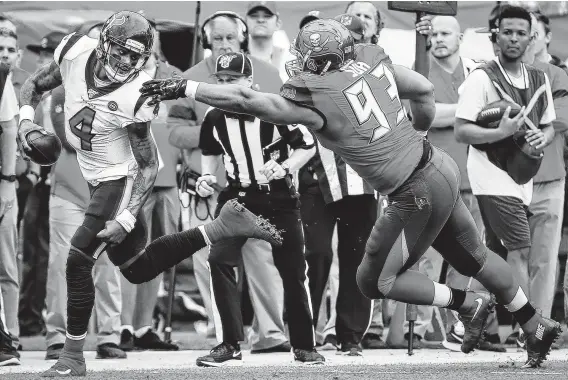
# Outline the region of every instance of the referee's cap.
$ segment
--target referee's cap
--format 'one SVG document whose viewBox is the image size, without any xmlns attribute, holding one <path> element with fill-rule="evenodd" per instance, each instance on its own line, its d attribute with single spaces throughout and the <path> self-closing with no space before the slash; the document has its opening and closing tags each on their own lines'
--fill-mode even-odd
<svg viewBox="0 0 568 380">
<path fill-rule="evenodd" d="M 216 63 L 216 68 L 215 75 L 221 74 L 225 74 L 237 76 L 242 76 L 249 77 L 253 75 L 252 62 L 246 55 L 241 52 L 232 52 L 230 53 L 224 54 L 218 57 Z"/>
</svg>

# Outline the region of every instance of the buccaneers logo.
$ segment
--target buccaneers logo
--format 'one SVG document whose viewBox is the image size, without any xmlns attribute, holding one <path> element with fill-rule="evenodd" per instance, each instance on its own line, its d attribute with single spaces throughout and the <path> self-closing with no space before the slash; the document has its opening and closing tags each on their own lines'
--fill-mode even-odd
<svg viewBox="0 0 568 380">
<path fill-rule="evenodd" d="M 322 43 L 321 35 L 318 33 L 312 33 L 309 37 L 309 39 L 311 46 L 309 45 L 304 41 L 303 42 L 306 47 L 316 53 L 323 52 L 321 51 L 330 50 L 325 46 L 329 41 L 329 37 L 324 41 Z"/>
</svg>

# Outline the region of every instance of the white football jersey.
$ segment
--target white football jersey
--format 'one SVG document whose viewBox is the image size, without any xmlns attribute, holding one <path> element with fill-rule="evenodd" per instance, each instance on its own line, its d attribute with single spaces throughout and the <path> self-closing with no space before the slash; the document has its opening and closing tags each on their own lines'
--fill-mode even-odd
<svg viewBox="0 0 568 380">
<path fill-rule="evenodd" d="M 55 51 L 54 60 L 59 65 L 65 91 L 66 138 L 77 151 L 77 157 L 84 179 L 94 185 L 100 182 L 118 179 L 124 177 L 136 177 L 138 167 L 132 152 L 127 131 L 124 127 L 134 123 L 148 122 L 155 118 L 155 107 L 147 105 L 148 98 L 141 97 L 139 90 L 144 82 L 153 79 L 142 70 L 133 80 L 123 84 L 116 83 L 100 88 L 95 86 L 94 71 L 96 60 L 96 47 L 99 40 L 74 33 L 65 37 Z"/>
</svg>

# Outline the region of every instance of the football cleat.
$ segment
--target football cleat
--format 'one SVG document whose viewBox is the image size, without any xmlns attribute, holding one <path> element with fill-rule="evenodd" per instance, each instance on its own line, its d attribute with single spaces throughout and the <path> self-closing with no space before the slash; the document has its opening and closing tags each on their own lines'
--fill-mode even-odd
<svg viewBox="0 0 568 380">
<path fill-rule="evenodd" d="M 474 300 L 474 303 L 469 311 L 465 313 L 460 313 L 459 318 L 463 323 L 465 330 L 461 347 L 461 352 L 468 353 L 474 350 L 478 345 L 485 330 L 485 326 L 489 315 L 494 309 L 494 304 L 493 297 L 487 294 L 477 294 Z"/>
<path fill-rule="evenodd" d="M 562 329 L 560 323 L 545 317 L 541 317 L 541 319 L 538 323 L 536 331 L 532 334 L 525 333 L 526 347 L 528 357 L 526 362 L 522 368 L 537 368 L 541 366 L 543 361 L 546 360 L 551 348 L 553 344 L 559 337 L 562 332 Z"/>
</svg>

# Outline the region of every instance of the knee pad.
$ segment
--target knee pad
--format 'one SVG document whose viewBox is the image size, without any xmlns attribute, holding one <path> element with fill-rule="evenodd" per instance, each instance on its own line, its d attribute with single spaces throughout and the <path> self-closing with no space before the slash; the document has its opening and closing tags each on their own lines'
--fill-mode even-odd
<svg viewBox="0 0 568 380">
<path fill-rule="evenodd" d="M 379 280 L 377 275 L 372 274 L 370 270 L 361 265 L 358 267 L 356 279 L 358 286 L 362 294 L 366 297 L 372 300 L 379 299 L 384 299 L 385 295 L 381 293 L 378 286 Z"/>
<path fill-rule="evenodd" d="M 469 277 L 476 277 L 483 268 L 487 259 L 487 254 L 488 248 L 484 244 L 480 244 L 473 252 L 469 254 L 470 259 L 460 261 L 452 264 L 457 271 L 463 275 Z"/>
<path fill-rule="evenodd" d="M 79 250 L 72 246 L 67 260 L 66 269 L 66 275 L 69 282 L 79 282 L 83 279 L 91 278 L 92 274 L 92 269 L 94 265 L 95 260 L 83 253 Z"/>
</svg>

